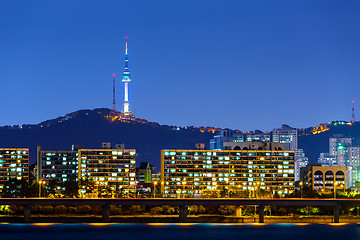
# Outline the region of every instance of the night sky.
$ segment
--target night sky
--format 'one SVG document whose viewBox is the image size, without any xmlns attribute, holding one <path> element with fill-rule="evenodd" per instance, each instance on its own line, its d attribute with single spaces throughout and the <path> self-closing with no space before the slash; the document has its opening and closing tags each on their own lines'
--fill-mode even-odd
<svg viewBox="0 0 360 240">
<path fill-rule="evenodd" d="M 122 107 L 123 89 L 120 76 L 124 66 L 124 37 L 129 36 L 129 66 L 132 78 L 130 85 L 130 107 L 135 116 L 168 125 L 229 127 L 246 131 L 255 129 L 270 130 L 284 123 L 294 127 L 307 127 L 330 121 L 351 119 L 351 101 L 355 100 L 358 120 L 360 115 L 360 1 L 307 1 L 301 0 L 265 1 L 151 1 L 147 0 L 139 1 L 21 1 L 1 0 L 0 5 L 0 73 L 1 88 L 0 101 L 0 126 L 29 123 L 36 123 L 82 109 L 112 108 L 112 73 L 117 75 L 117 100 L 118 108 Z"/>
</svg>

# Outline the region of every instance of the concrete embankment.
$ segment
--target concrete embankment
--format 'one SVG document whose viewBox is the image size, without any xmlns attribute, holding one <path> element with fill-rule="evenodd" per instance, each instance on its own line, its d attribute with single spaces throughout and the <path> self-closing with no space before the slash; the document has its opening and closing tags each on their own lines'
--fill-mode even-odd
<svg viewBox="0 0 360 240">
<path fill-rule="evenodd" d="M 71 216 L 67 215 L 35 215 L 35 214 L 31 216 L 31 223 L 102 223 L 102 217 L 98 215 Z M 180 218 L 176 215 L 139 215 L 135 216 L 129 215 L 125 216 L 115 215 L 110 218 L 110 223 L 178 223 Z M 188 216 L 186 223 L 258 223 L 259 219 L 258 216 L 247 217 L 249 216 L 240 217 L 215 215 L 200 215 L 198 216 Z M 273 217 L 265 216 L 265 223 L 315 223 L 320 224 L 333 223 L 334 221 L 333 216 L 271 216 Z M 24 218 L 21 216 L 0 216 L 0 222 L 20 223 L 24 222 Z M 340 223 L 360 223 L 360 217 L 350 216 L 340 216 Z"/>
</svg>

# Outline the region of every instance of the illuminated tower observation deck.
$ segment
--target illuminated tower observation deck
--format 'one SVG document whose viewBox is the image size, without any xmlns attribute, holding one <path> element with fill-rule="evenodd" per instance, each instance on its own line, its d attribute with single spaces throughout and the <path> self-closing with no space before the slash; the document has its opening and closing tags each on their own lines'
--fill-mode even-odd
<svg viewBox="0 0 360 240">
<path fill-rule="evenodd" d="M 122 81 L 124 84 L 124 105 L 123 103 L 124 108 L 122 114 L 123 117 L 126 118 L 134 118 L 134 116 L 135 115 L 131 114 L 129 106 L 129 95 L 128 91 L 129 83 L 131 82 L 130 71 L 129 73 L 128 62 L 128 52 L 127 41 L 127 37 L 124 38 L 126 39 L 125 46 L 125 66 L 124 71 L 122 77 Z"/>
</svg>

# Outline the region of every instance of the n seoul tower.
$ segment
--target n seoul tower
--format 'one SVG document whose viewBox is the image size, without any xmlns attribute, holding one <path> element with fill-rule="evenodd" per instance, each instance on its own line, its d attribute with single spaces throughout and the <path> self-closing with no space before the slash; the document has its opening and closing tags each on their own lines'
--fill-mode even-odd
<svg viewBox="0 0 360 240">
<path fill-rule="evenodd" d="M 125 66 L 124 71 L 122 77 L 122 81 L 124 84 L 124 91 L 125 89 L 124 96 L 124 103 L 123 105 L 124 107 L 122 115 L 125 118 L 134 118 L 134 117 L 131 113 L 129 107 L 129 98 L 128 89 L 128 85 L 131 81 L 130 72 L 129 73 L 128 62 L 128 54 L 127 39 L 127 35 L 125 38 L 126 42 L 125 43 Z"/>
</svg>

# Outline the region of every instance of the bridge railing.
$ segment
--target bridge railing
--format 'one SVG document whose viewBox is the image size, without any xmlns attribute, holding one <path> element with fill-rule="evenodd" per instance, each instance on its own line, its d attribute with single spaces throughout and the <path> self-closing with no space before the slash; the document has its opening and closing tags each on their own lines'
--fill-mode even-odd
<svg viewBox="0 0 360 240">
<path fill-rule="evenodd" d="M 24 207 L 24 222 L 30 222 L 31 218 L 31 206 L 36 205 L 50 205 L 54 206 L 59 205 L 71 206 L 78 205 L 98 205 L 102 206 L 102 216 L 104 222 L 110 222 L 110 205 L 142 205 L 151 206 L 162 205 L 179 206 L 180 208 L 179 218 L 180 222 L 186 222 L 188 206 L 195 205 L 201 205 L 205 206 L 216 205 L 228 205 L 239 206 L 254 205 L 259 207 L 259 222 L 264 224 L 264 210 L 265 206 L 326 206 L 334 208 L 334 223 L 339 223 L 339 216 L 341 205 L 350 204 L 360 205 L 360 200 L 354 199 L 225 199 L 192 199 L 188 198 L 184 199 L 155 198 L 139 199 L 122 199 L 124 198 L 114 199 L 95 198 L 91 199 L 73 199 L 59 198 L 55 199 L 43 198 L 0 198 L 0 205 L 15 205 Z"/>
</svg>

